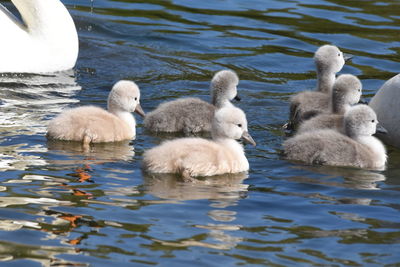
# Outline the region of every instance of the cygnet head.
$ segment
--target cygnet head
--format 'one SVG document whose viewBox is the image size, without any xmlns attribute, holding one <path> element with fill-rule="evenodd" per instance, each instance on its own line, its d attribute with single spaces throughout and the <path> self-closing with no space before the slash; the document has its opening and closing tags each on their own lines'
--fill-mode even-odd
<svg viewBox="0 0 400 267">
<path fill-rule="evenodd" d="M 332 97 L 332 107 L 334 113 L 343 113 L 347 110 L 349 106 L 356 104 L 360 101 L 360 99 L 362 92 L 362 84 L 360 80 L 356 76 L 349 74 L 343 74 L 338 77 L 335 82 L 333 86 Z"/>
<path fill-rule="evenodd" d="M 229 103 L 233 99 L 240 100 L 237 94 L 237 86 L 239 82 L 239 78 L 235 72 L 230 70 L 224 70 L 217 72 L 214 76 L 211 81 L 211 87 L 212 103 L 218 108 L 225 106 L 225 104 Z"/>
<path fill-rule="evenodd" d="M 226 138 L 238 140 L 238 139 L 242 139 L 246 142 L 251 144 L 256 145 L 256 143 L 248 132 L 246 116 L 244 112 L 240 109 L 232 106 L 233 107 L 226 107 L 216 110 L 212 123 L 212 135 L 213 139 L 226 139 Z"/>
<path fill-rule="evenodd" d="M 116 83 L 113 87 L 109 94 L 108 99 L 108 110 L 111 112 L 135 112 L 144 117 L 146 115 L 140 105 L 140 91 L 137 85 L 132 81 L 125 80 L 121 80 Z"/>
<path fill-rule="evenodd" d="M 317 72 L 322 73 L 336 73 L 340 71 L 343 67 L 345 63 L 345 59 L 343 54 L 344 53 L 340 51 L 338 47 L 331 45 L 323 45 L 315 52 L 314 56 L 314 60 L 317 68 Z"/>
<path fill-rule="evenodd" d="M 344 118 L 344 128 L 347 135 L 352 138 L 356 137 L 369 136 L 375 134 L 378 122 L 376 113 L 369 106 L 360 104 L 352 107 L 345 113 Z"/>
</svg>

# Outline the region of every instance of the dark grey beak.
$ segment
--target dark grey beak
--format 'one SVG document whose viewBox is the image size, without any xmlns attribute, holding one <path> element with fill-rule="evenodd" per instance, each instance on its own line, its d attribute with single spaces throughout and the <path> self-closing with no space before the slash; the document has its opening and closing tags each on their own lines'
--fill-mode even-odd
<svg viewBox="0 0 400 267">
<path fill-rule="evenodd" d="M 388 132 L 383 126 L 378 123 L 376 127 L 376 133 L 383 134 L 387 134 Z"/>
<path fill-rule="evenodd" d="M 239 101 L 242 99 L 238 96 L 240 95 L 236 95 L 234 98 L 234 100 Z"/>
<path fill-rule="evenodd" d="M 256 146 L 256 143 L 251 136 L 246 130 L 245 133 L 244 131 L 242 135 L 241 139 L 242 138 L 244 142 L 251 144 L 254 146 Z"/>
<path fill-rule="evenodd" d="M 145 113 L 142 108 L 140 104 L 137 104 L 136 108 L 134 112 L 138 114 L 143 117 L 145 117 Z"/>
<path fill-rule="evenodd" d="M 359 104 L 363 104 L 368 105 L 369 104 L 367 100 L 360 98 L 359 102 L 357 103 Z"/>
<path fill-rule="evenodd" d="M 347 54 L 343 53 L 343 55 L 345 62 L 350 61 L 354 56 L 350 54 Z"/>
</svg>

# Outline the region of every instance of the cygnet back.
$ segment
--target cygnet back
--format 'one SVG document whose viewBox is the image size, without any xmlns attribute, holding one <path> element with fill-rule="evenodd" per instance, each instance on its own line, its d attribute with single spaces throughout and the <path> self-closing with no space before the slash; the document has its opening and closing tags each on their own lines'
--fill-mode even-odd
<svg viewBox="0 0 400 267">
<path fill-rule="evenodd" d="M 225 107 L 216 111 L 212 125 L 212 133 L 213 141 L 201 138 L 182 138 L 164 142 L 160 145 L 145 152 L 143 162 L 143 166 L 146 171 L 154 173 L 177 173 L 185 177 L 207 176 L 216 175 L 227 173 L 235 173 L 247 171 L 249 167 L 248 162 L 244 154 L 243 148 L 235 139 L 241 138 L 245 141 L 255 145 L 254 141 L 249 134 L 247 128 L 247 121 L 244 113 L 240 109 L 233 107 Z"/>
<path fill-rule="evenodd" d="M 362 85 L 360 81 L 356 76 L 349 74 L 343 74 L 338 77 L 335 82 L 333 86 L 331 101 L 331 109 L 332 113 L 328 114 L 327 113 L 323 113 L 303 122 L 298 129 L 298 133 L 302 133 L 319 129 L 331 128 L 343 132 L 343 114 L 353 105 L 359 102 L 362 92 Z"/>
<path fill-rule="evenodd" d="M 229 102 L 233 99 L 237 97 L 237 87 L 239 80 L 235 72 L 228 70 L 223 70 L 216 73 L 212 79 L 210 84 L 212 99 L 212 104 L 206 102 L 198 98 L 183 98 L 167 102 L 161 104 L 153 111 L 147 114 L 144 121 L 144 128 L 153 132 L 183 132 L 187 135 L 200 132 L 209 132 L 211 129 L 211 122 L 216 108 L 233 105 Z"/>
<path fill-rule="evenodd" d="M 285 141 L 283 145 L 285 155 L 287 159 L 301 161 L 310 164 L 317 164 L 339 166 L 347 166 L 371 169 L 381 170 L 385 168 L 386 158 L 386 151 L 382 143 L 376 138 L 371 135 L 376 132 L 377 120 L 376 115 L 372 109 L 365 105 L 358 105 L 351 108 L 345 113 L 344 124 L 346 136 L 334 130 L 328 129 L 318 130 L 299 134 Z"/>
<path fill-rule="evenodd" d="M 329 110 L 332 88 L 336 78 L 336 73 L 340 71 L 345 63 L 345 59 L 343 54 L 336 46 L 330 45 L 323 45 L 314 53 L 314 61 L 316 66 L 317 76 L 317 91 L 303 91 L 293 96 L 290 101 L 289 128 L 293 130 L 297 129 L 298 125 L 303 121 L 311 118 L 322 112 Z"/>
</svg>

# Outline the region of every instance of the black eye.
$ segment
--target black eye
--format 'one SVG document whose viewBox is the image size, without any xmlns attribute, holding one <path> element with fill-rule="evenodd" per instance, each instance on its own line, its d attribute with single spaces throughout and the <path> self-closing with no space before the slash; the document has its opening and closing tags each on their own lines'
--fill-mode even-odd
<svg viewBox="0 0 400 267">
<path fill-rule="evenodd" d="M 238 127 L 242 127 L 242 124 L 237 124 Z"/>
<path fill-rule="evenodd" d="M 134 99 L 136 102 L 137 98 L 137 97 L 135 97 Z"/>
<path fill-rule="evenodd" d="M 374 120 L 370 121 L 373 123 L 376 121 Z"/>
<path fill-rule="evenodd" d="M 338 53 L 339 58 L 341 55 L 341 53 Z"/>
<path fill-rule="evenodd" d="M 362 89 L 358 89 L 358 92 L 362 91 L 360 90 Z"/>
</svg>

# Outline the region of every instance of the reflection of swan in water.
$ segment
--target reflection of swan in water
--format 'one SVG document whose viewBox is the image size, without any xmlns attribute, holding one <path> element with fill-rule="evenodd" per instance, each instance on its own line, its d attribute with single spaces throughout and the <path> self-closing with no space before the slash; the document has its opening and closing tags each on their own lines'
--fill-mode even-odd
<svg viewBox="0 0 400 267">
<path fill-rule="evenodd" d="M 82 163 L 82 157 L 85 157 L 85 163 L 99 163 L 116 161 L 125 160 L 131 160 L 135 154 L 133 145 L 129 145 L 130 141 L 115 142 L 94 144 L 90 146 L 88 150 L 83 148 L 81 142 L 57 141 L 47 141 L 47 147 L 50 153 L 57 154 L 57 157 L 51 156 L 52 160 L 47 160 L 53 164 L 71 164 L 78 165 Z M 60 159 L 60 156 L 65 156 L 65 159 Z M 57 158 L 57 161 L 52 159 Z"/>
<path fill-rule="evenodd" d="M 74 23 L 68 11 L 62 3 L 58 0 L 11 0 L 18 10 L 22 18 L 23 22 L 10 13 L 5 7 L 0 4 L 0 35 L 2 39 L 0 43 L 0 72 L 20 72 L 38 73 L 59 71 L 71 69 L 75 64 L 78 54 L 78 37 Z"/>
<path fill-rule="evenodd" d="M 300 166 L 295 168 L 313 172 L 315 173 L 327 175 L 327 177 L 312 178 L 305 176 L 298 176 L 290 177 L 289 180 L 297 182 L 314 184 L 318 184 L 330 186 L 364 190 L 379 190 L 379 186 L 378 182 L 385 181 L 386 177 L 382 173 L 361 169 L 346 168 L 325 166 Z M 308 195 L 308 197 L 317 198 L 321 198 L 325 200 L 337 201 L 341 203 L 352 204 L 369 205 L 372 200 L 368 198 L 361 198 L 354 194 L 354 197 L 336 198 L 329 196 L 324 196 L 318 193 Z M 342 182 L 336 181 L 338 180 L 331 181 L 332 178 L 336 178 L 339 177 L 344 177 Z"/>
<path fill-rule="evenodd" d="M 235 174 L 231 174 L 209 177 L 202 179 L 196 179 L 195 182 L 181 182 L 177 175 L 167 174 L 150 174 L 144 173 L 144 190 L 151 195 L 164 199 L 177 200 L 179 201 L 186 200 L 209 199 L 211 202 L 210 206 L 213 208 L 206 214 L 217 223 L 202 225 L 198 224 L 193 226 L 200 229 L 204 229 L 208 232 L 201 241 L 196 238 L 181 238 L 175 241 L 154 239 L 152 240 L 165 246 L 182 247 L 193 246 L 224 250 L 228 250 L 234 247 L 243 239 L 230 234 L 229 232 L 240 230 L 241 225 L 232 224 L 236 219 L 237 212 L 225 209 L 228 207 L 236 204 L 239 199 L 246 197 L 248 185 L 241 183 L 249 176 L 245 173 Z M 208 239 L 214 240 L 212 243 Z"/>
<path fill-rule="evenodd" d="M 194 183 L 182 182 L 176 175 L 170 174 L 155 174 L 143 173 L 145 191 L 157 197 L 165 199 L 182 200 L 209 199 L 219 201 L 235 201 L 245 196 L 246 196 L 248 185 L 242 183 L 243 180 L 247 178 L 247 173 L 229 174 L 209 177 L 202 179 L 196 179 Z"/>
<path fill-rule="evenodd" d="M 312 172 L 327 175 L 331 178 L 341 176 L 343 177 L 343 182 L 334 182 L 328 181 L 322 178 L 315 179 L 302 177 L 294 177 L 290 179 L 300 181 L 308 181 L 312 183 L 316 183 L 339 187 L 343 187 L 357 189 L 371 189 L 380 190 L 377 183 L 386 180 L 386 177 L 381 173 L 362 169 L 348 168 L 337 167 L 323 166 L 300 166 L 296 169 L 301 169 Z"/>
<path fill-rule="evenodd" d="M 78 100 L 73 98 L 76 92 L 82 88 L 75 82 L 73 71 L 61 72 L 50 75 L 36 75 L 18 74 L 0 75 L 0 136 L 9 136 L 8 140 L 4 138 L 0 139 L 1 148 L 0 153 L 1 169 L 25 169 L 27 165 L 43 165 L 46 163 L 36 155 L 29 155 L 30 152 L 45 152 L 46 148 L 40 145 L 26 147 L 26 140 L 19 144 L 17 139 L 22 135 L 29 135 L 44 134 L 46 130 L 46 124 L 42 121 L 49 116 L 58 113 L 64 108 L 72 103 L 78 102 Z"/>
</svg>

